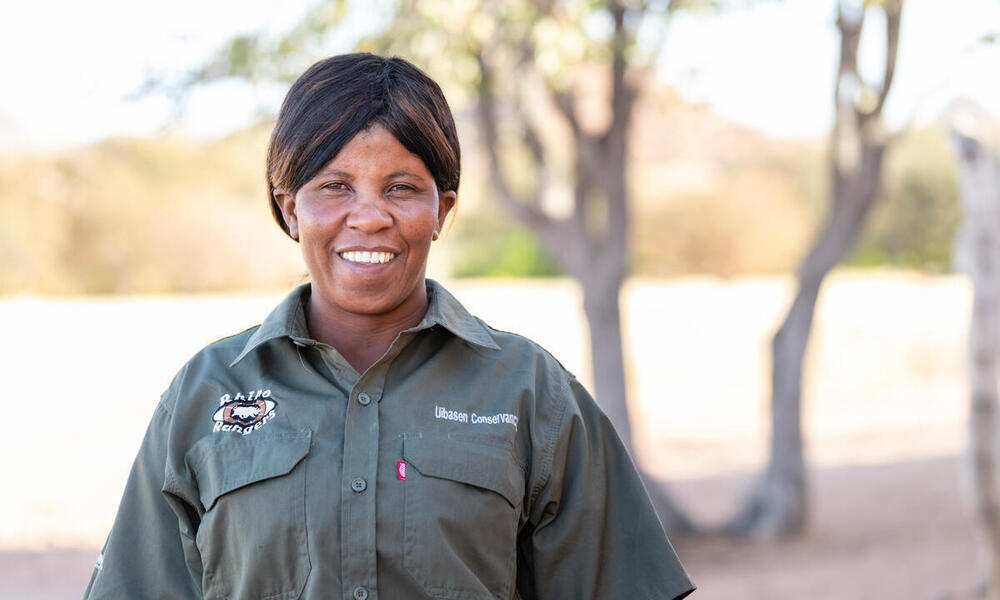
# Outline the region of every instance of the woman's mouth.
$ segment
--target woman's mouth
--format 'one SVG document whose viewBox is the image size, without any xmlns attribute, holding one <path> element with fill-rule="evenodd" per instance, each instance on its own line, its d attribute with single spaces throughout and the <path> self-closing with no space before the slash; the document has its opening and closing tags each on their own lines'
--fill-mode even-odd
<svg viewBox="0 0 1000 600">
<path fill-rule="evenodd" d="M 339 253 L 340 257 L 349 262 L 363 264 L 382 264 L 390 262 L 397 256 L 395 253 L 378 251 L 347 251 Z"/>
</svg>

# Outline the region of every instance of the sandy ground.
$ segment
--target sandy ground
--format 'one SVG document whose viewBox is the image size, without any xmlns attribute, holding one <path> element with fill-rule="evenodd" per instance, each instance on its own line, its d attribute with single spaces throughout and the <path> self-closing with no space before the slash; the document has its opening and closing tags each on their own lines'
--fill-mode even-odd
<svg viewBox="0 0 1000 600">
<path fill-rule="evenodd" d="M 698 600 L 769 599 L 972 600 L 977 571 L 975 546 L 970 522 L 959 499 L 955 457 L 945 457 L 876 465 L 822 468 L 813 471 L 811 490 L 813 513 L 808 533 L 800 539 L 767 542 L 710 538 L 674 539 L 676 549 L 701 590 L 694 595 Z M 744 475 L 683 481 L 670 487 L 685 506 L 717 511 L 731 506 L 750 480 Z"/>
<path fill-rule="evenodd" d="M 674 540 L 680 556 L 701 588 L 695 598 L 841 599 L 853 598 L 957 600 L 970 597 L 975 577 L 975 546 L 958 490 L 967 399 L 964 378 L 969 292 L 964 279 L 879 272 L 836 275 L 823 292 L 807 367 L 804 403 L 813 508 L 809 531 L 802 539 L 766 542 L 702 538 Z M 61 300 L 26 297 L 0 299 L 0 328 L 8 342 L 1 347 L 4 428 L 0 441 L 0 472 L 5 490 L 0 499 L 0 580 L 0 600 L 79 598 L 111 520 L 133 455 L 160 392 L 187 357 L 203 344 L 258 322 L 281 296 L 264 296 Z M 791 282 L 780 277 L 727 280 L 632 281 L 624 294 L 631 380 L 630 399 L 636 419 L 640 459 L 704 525 L 718 524 L 731 512 L 765 457 L 767 417 L 768 339 L 788 300 Z M 466 282 L 450 286 L 471 310 L 498 327 L 523 332 L 546 346 L 570 369 L 589 379 L 577 289 L 565 281 L 505 284 Z"/>
</svg>

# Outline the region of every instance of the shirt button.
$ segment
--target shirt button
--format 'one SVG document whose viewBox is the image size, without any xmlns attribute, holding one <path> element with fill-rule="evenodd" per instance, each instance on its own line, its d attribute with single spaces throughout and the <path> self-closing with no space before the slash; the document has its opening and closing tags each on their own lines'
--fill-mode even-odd
<svg viewBox="0 0 1000 600">
<path fill-rule="evenodd" d="M 358 401 L 361 405 L 366 406 L 370 404 L 371 400 L 370 396 L 367 393 L 363 392 L 356 397 Z"/>
<path fill-rule="evenodd" d="M 368 590 L 364 587 L 358 586 L 353 589 L 353 597 L 357 600 L 366 600 L 368 597 Z"/>
<path fill-rule="evenodd" d="M 357 478 L 352 481 L 351 486 L 352 490 L 358 493 L 365 491 L 367 484 L 365 480 L 361 478 Z M 363 589 L 362 587 L 358 589 Z M 365 593 L 367 594 L 367 590 Z"/>
</svg>

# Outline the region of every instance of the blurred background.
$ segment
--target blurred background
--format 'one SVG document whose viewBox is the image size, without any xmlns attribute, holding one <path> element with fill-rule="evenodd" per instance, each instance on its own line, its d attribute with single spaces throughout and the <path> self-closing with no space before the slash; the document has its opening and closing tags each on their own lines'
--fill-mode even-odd
<svg viewBox="0 0 1000 600">
<path fill-rule="evenodd" d="M 0 436 L 0 599 L 79 598 L 111 523 L 135 452 L 156 402 L 177 369 L 204 344 L 254 325 L 306 274 L 297 248 L 272 222 L 264 193 L 264 153 L 274 118 L 290 82 L 311 63 L 330 54 L 361 50 L 404 55 L 441 83 L 456 115 L 464 156 L 458 215 L 433 251 L 428 271 L 491 325 L 533 337 L 586 382 L 629 442 L 675 548 L 700 589 L 696 599 L 985 598 L 994 593 L 990 566 L 1000 535 L 980 523 L 996 511 L 995 448 L 997 284 L 990 268 L 1000 257 L 1000 167 L 996 157 L 1000 84 L 1000 1 L 840 0 L 730 1 L 451 0 L 147 2 L 39 0 L 0 8 L 0 309 L 3 432 Z"/>
</svg>

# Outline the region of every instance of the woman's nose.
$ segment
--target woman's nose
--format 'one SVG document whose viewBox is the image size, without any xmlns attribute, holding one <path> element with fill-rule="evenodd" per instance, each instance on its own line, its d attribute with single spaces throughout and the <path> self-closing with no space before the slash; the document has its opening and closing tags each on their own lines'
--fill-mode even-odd
<svg viewBox="0 0 1000 600">
<path fill-rule="evenodd" d="M 378 192 L 358 192 L 346 220 L 347 226 L 361 231 L 365 233 L 374 233 L 391 226 L 393 222 L 392 216 L 383 207 L 384 200 Z"/>
</svg>

